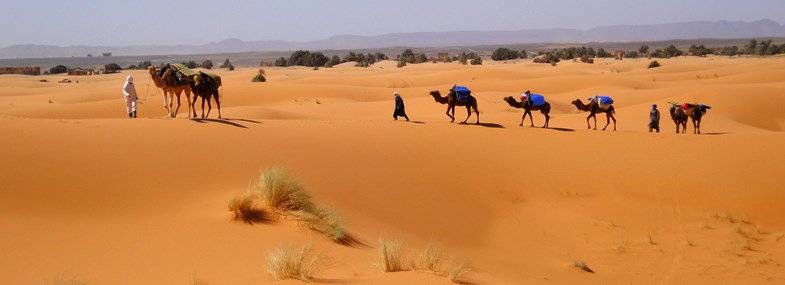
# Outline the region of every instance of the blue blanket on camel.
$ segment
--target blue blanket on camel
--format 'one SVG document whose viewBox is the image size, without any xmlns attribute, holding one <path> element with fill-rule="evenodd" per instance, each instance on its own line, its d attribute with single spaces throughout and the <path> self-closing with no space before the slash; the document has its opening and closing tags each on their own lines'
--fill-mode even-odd
<svg viewBox="0 0 785 285">
<path fill-rule="evenodd" d="M 464 101 L 469 99 L 471 92 L 467 87 L 463 86 L 455 86 L 454 89 L 458 100 L 460 101 Z"/>
<path fill-rule="evenodd" d="M 546 102 L 544 96 L 539 94 L 531 94 L 529 95 L 529 99 L 531 102 L 532 106 L 541 106 L 545 104 Z"/>
</svg>

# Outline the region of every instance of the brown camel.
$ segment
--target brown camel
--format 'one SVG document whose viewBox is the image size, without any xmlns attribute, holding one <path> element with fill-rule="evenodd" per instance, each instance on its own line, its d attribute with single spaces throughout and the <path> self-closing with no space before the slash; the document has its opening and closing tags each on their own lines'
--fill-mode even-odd
<svg viewBox="0 0 785 285">
<path fill-rule="evenodd" d="M 687 103 L 683 105 L 688 108 L 684 108 L 684 112 L 687 117 L 691 118 L 694 128 L 694 134 L 701 134 L 700 125 L 702 117 L 706 114 L 707 110 L 711 108 L 709 105 Z M 686 117 L 685 119 L 685 125 L 686 123 Z"/>
<path fill-rule="evenodd" d="M 591 125 L 588 120 L 593 117 L 594 119 L 594 130 L 596 130 L 596 126 L 597 122 L 596 115 L 598 113 L 605 113 L 607 120 L 606 126 L 601 130 L 605 130 L 610 123 L 611 118 L 614 123 L 614 131 L 616 131 L 616 120 L 613 115 L 615 112 L 613 105 L 610 106 L 605 109 L 601 108 L 595 100 L 591 100 L 587 106 L 579 99 L 577 99 L 572 102 L 579 110 L 586 112 L 590 112 L 590 114 L 587 118 L 587 124 L 589 129 L 591 129 Z"/>
<path fill-rule="evenodd" d="M 681 133 L 686 133 L 687 114 L 686 116 L 686 114 L 679 104 L 673 104 L 672 102 L 672 105 L 670 109 L 670 113 L 671 117 L 676 125 L 676 132 L 678 135 L 679 131 L 679 127 L 682 126 L 682 130 Z"/>
<path fill-rule="evenodd" d="M 545 117 L 545 123 L 542 128 L 547 128 L 549 123 L 549 114 L 551 107 L 549 103 L 545 101 L 545 104 L 538 106 L 533 106 L 530 101 L 522 102 L 515 100 L 511 95 L 502 99 L 505 101 L 511 106 L 517 108 L 521 108 L 525 110 L 522 117 L 521 121 L 520 126 L 522 126 L 526 116 L 529 115 L 530 119 L 531 127 L 535 126 L 533 125 L 533 117 L 531 113 L 532 110 L 536 111 L 540 111 Z"/>
<path fill-rule="evenodd" d="M 193 116 L 196 117 L 196 114 L 194 105 L 198 97 L 202 97 L 202 118 L 208 117 L 211 109 L 210 98 L 214 98 L 217 105 L 219 114 L 218 119 L 222 118 L 221 114 L 218 88 L 221 86 L 221 80 L 219 76 L 215 75 L 210 75 L 199 72 L 194 77 L 194 81 L 190 83 L 190 86 L 196 96 L 194 96 L 193 100 L 190 104 L 193 110 Z M 206 116 L 204 112 L 204 104 L 207 100 L 208 110 Z"/>
<path fill-rule="evenodd" d="M 164 94 L 164 108 L 167 108 L 168 117 L 175 117 L 181 105 L 180 100 L 181 93 L 185 92 L 188 101 L 190 102 L 191 88 L 189 85 L 178 85 L 175 77 L 172 73 L 172 67 L 170 67 L 160 76 L 158 76 L 158 71 L 155 66 L 149 66 L 149 72 L 154 83 L 157 87 L 163 90 Z M 175 94 L 177 97 L 177 108 L 173 110 L 173 98 Z M 190 118 L 191 113 L 191 109 L 188 112 Z"/>
<path fill-rule="evenodd" d="M 449 95 L 445 97 L 441 97 L 439 90 L 430 91 L 430 95 L 433 96 L 435 101 L 441 104 L 447 104 L 448 106 L 446 113 L 447 116 L 451 118 L 451 122 L 454 122 L 455 119 L 454 114 L 455 110 L 455 106 L 465 106 L 467 110 L 468 115 L 466 119 L 461 123 L 466 123 L 471 115 L 471 109 L 474 109 L 477 117 L 476 124 L 479 124 L 479 114 L 477 101 L 475 97 L 470 95 L 468 99 L 464 101 L 457 100 L 457 96 L 452 90 Z"/>
</svg>

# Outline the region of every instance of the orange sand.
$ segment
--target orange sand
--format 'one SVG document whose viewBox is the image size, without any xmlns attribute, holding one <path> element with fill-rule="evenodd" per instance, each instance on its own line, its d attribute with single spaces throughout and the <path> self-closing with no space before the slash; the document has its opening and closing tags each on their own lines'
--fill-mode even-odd
<svg viewBox="0 0 785 285">
<path fill-rule="evenodd" d="M 779 284 L 785 282 L 785 224 L 783 220 L 785 152 L 785 58 L 729 59 L 725 57 L 661 59 L 662 68 L 646 69 L 649 60 L 599 60 L 592 65 L 564 61 L 555 67 L 527 62 L 485 62 L 484 66 L 425 64 L 396 68 L 394 62 L 383 62 L 366 69 L 346 64 L 331 69 L 267 68 L 268 83 L 250 83 L 256 69 L 216 70 L 223 78 L 223 120 L 218 120 L 215 107 L 209 120 L 188 120 L 184 104 L 177 119 L 166 119 L 161 97 L 144 71 L 70 78 L 81 83 L 53 83 L 67 76 L 0 76 L 0 230 L 0 284 L 171 284 L 296 284 L 300 281 L 276 282 L 266 271 L 266 254 L 278 245 L 311 242 L 316 250 L 330 259 L 330 267 L 318 275 L 324 282 L 354 284 L 451 284 L 446 278 L 423 272 L 383 273 L 375 267 L 379 238 L 403 239 L 412 254 L 435 239 L 451 257 L 469 260 L 477 270 L 467 277 L 472 284 Z M 284 165 L 305 182 L 318 204 L 334 206 L 347 221 L 348 231 L 368 246 L 340 246 L 289 221 L 253 226 L 231 221 L 225 205 L 265 168 Z M 444 93 L 453 83 L 469 86 L 478 98 L 483 126 L 452 124 L 444 114 L 446 106 L 435 103 L 427 91 L 438 89 Z M 569 101 L 598 94 L 610 95 L 616 100 L 617 132 L 586 130 L 585 113 L 577 112 Z M 527 90 L 545 95 L 553 107 L 550 130 L 518 126 L 522 112 L 500 100 Z M 677 135 L 667 113 L 668 101 L 695 101 L 713 106 L 702 123 L 703 135 Z M 138 120 L 127 119 L 120 89 L 128 73 L 135 75 L 141 100 Z M 393 91 L 401 92 L 413 123 L 392 120 Z M 648 109 L 655 102 L 662 111 L 661 133 L 647 133 Z M 574 260 L 584 260 L 596 273 L 585 273 L 571 266 Z M 465 119 L 465 108 L 455 109 L 459 121 Z M 535 111 L 535 125 L 543 124 L 543 116 Z M 600 129 L 605 123 L 605 115 L 598 115 Z"/>
</svg>

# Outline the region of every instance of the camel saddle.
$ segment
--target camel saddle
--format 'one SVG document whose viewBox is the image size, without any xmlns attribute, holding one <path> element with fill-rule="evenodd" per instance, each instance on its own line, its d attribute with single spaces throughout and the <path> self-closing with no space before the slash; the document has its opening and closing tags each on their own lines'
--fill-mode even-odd
<svg viewBox="0 0 785 285">
<path fill-rule="evenodd" d="M 454 89 L 453 89 L 457 97 L 458 102 L 459 101 L 464 101 L 468 100 L 471 94 L 471 92 L 467 87 L 463 86 L 455 86 Z"/>
<path fill-rule="evenodd" d="M 544 96 L 539 94 L 529 94 L 528 97 L 531 102 L 531 105 L 534 106 L 541 106 L 545 104 L 546 102 Z"/>
</svg>

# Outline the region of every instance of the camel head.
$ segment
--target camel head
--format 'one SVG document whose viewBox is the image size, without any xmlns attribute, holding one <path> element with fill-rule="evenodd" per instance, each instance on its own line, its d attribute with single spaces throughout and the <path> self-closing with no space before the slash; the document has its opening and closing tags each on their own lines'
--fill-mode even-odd
<svg viewBox="0 0 785 285">
<path fill-rule="evenodd" d="M 150 66 L 148 69 L 150 74 L 154 76 L 156 75 L 157 71 L 155 66 Z"/>
<path fill-rule="evenodd" d="M 577 106 L 580 105 L 584 105 L 580 99 L 576 99 L 571 102 L 572 104 Z"/>
<path fill-rule="evenodd" d="M 439 91 L 437 90 L 433 90 L 432 92 L 431 90 L 429 94 L 432 96 L 437 97 L 441 97 L 441 95 Z"/>
</svg>

